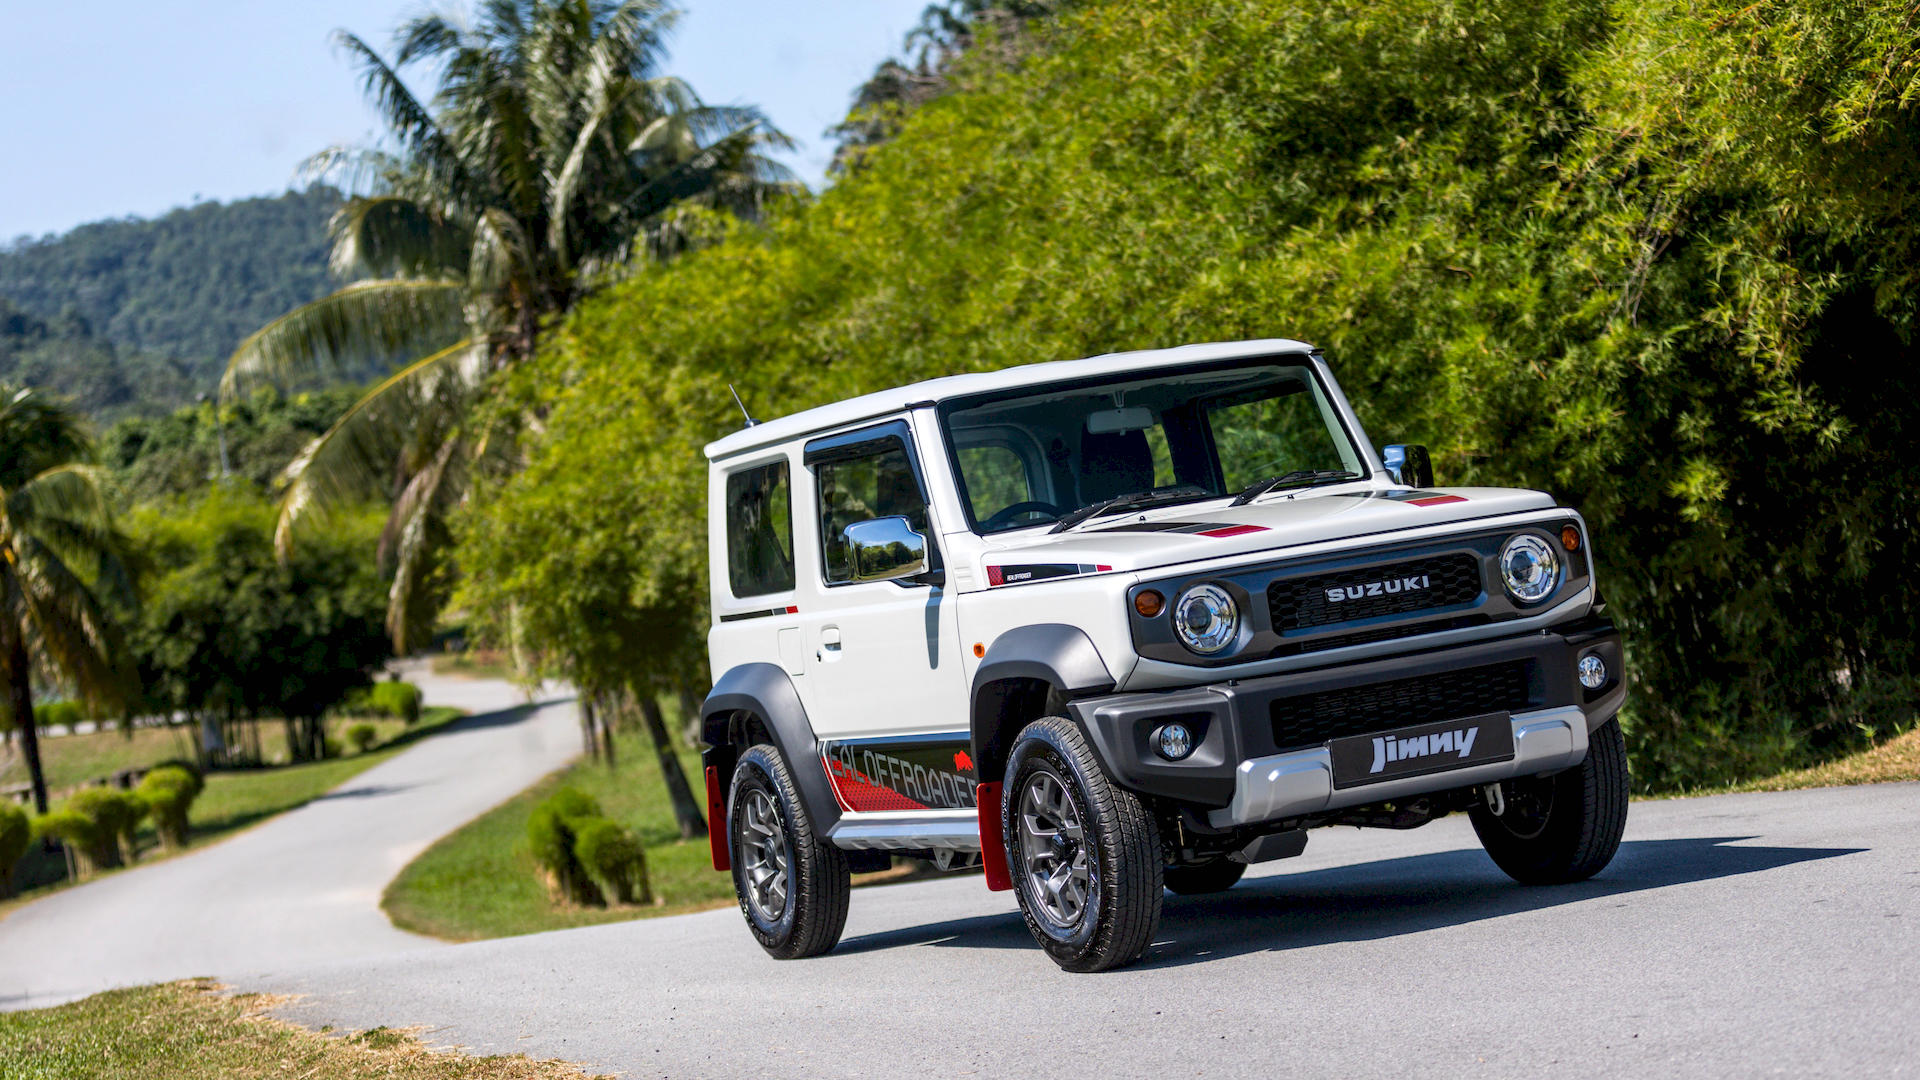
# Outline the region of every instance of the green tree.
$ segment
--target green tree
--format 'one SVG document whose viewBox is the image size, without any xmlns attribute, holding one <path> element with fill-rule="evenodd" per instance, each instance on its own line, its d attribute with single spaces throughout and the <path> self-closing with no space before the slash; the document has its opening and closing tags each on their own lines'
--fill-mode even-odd
<svg viewBox="0 0 1920 1080">
<path fill-rule="evenodd" d="M 401 652 L 419 645 L 445 594 L 446 517 L 479 469 L 502 464 L 516 415 L 475 409 L 492 374 L 535 353 L 544 322 L 637 261 L 678 251 L 692 241 L 678 209 L 700 205 L 750 217 L 792 184 L 764 152 L 788 143 L 752 109 L 704 105 L 685 82 L 658 73 L 674 12 L 657 0 L 517 0 L 485 4 L 471 20 L 436 14 L 415 18 L 400 29 L 391 63 L 358 37 L 342 32 L 335 40 L 359 65 L 365 91 L 386 122 L 391 150 L 338 147 L 314 158 L 315 172 L 341 178 L 353 194 L 332 221 L 332 264 L 341 275 L 366 278 L 271 322 L 243 342 L 230 358 L 224 386 L 229 395 L 253 380 L 300 380 L 345 371 L 371 356 L 416 356 L 345 411 L 292 465 L 277 531 L 282 551 L 303 517 L 367 497 L 391 499 L 392 513 L 380 550 L 394 568 L 387 627 Z M 441 82 L 430 105 L 417 99 L 398 72 L 416 61 L 434 64 Z M 398 484 L 384 483 L 397 461 Z"/>
<path fill-rule="evenodd" d="M 825 194 L 580 304 L 520 375 L 543 419 L 522 472 L 476 498 L 461 531 L 468 605 L 499 612 L 523 649 L 566 669 L 621 654 L 632 667 L 699 670 L 700 612 L 677 648 L 623 652 L 558 625 L 567 604 L 584 611 L 592 589 L 651 613 L 697 608 L 706 569 L 703 443 L 738 425 L 728 382 L 763 416 L 930 376 L 1190 341 L 1291 336 L 1322 345 L 1377 442 L 1428 442 L 1444 483 L 1540 487 L 1585 511 L 1609 611 L 1629 634 L 1630 744 L 1638 783 L 1667 789 L 1762 773 L 1911 723 L 1920 681 L 1920 585 L 1899 570 L 1920 559 L 1920 503 L 1902 468 L 1915 438 L 1916 270 L 1920 265 L 1920 33 L 1907 6 L 1887 2 L 1706 3 L 1162 0 L 1078 7 L 1056 18 L 1014 68 L 964 54 L 949 69 L 952 90 L 920 106 Z M 616 580 L 566 585 L 588 569 Z"/>
<path fill-rule="evenodd" d="M 119 708 L 131 684 L 116 630 L 101 604 L 102 597 L 128 597 L 132 593 L 98 469 L 84 463 L 91 446 L 74 412 L 36 392 L 0 386 L 0 672 L 29 773 L 36 811 L 46 813 L 47 791 L 34 722 L 33 683 L 37 673 L 61 681 L 104 711 Z"/>
<path fill-rule="evenodd" d="M 216 752 L 258 732 L 250 722 L 273 715 L 286 720 L 292 754 L 302 760 L 325 756 L 323 715 L 371 682 L 372 673 L 392 654 L 381 620 L 385 589 L 369 552 L 379 528 L 375 511 L 339 516 L 329 533 L 308 538 L 283 561 L 272 547 L 273 509 L 263 496 L 238 487 L 211 490 L 195 501 L 178 500 L 139 508 L 128 518 L 142 564 L 148 568 L 144 604 L 130 624 L 130 645 L 151 705 L 160 712 L 182 711 L 202 719 L 202 750 Z"/>
</svg>

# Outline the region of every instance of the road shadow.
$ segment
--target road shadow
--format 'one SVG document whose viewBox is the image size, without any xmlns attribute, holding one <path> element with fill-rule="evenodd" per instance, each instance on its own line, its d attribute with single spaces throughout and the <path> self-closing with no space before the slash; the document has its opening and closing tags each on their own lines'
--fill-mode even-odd
<svg viewBox="0 0 1920 1080">
<path fill-rule="evenodd" d="M 538 709 L 575 700 L 572 696 L 557 696 L 490 712 L 470 715 L 453 720 L 437 731 L 451 733 L 513 725 L 522 722 Z"/>
<path fill-rule="evenodd" d="M 1807 848 L 1727 846 L 1753 837 L 1708 837 L 1625 842 L 1607 870 L 1590 881 L 1568 886 L 1530 887 L 1514 884 L 1478 849 L 1433 853 L 1248 880 L 1223 893 L 1191 897 L 1168 894 L 1159 931 L 1140 967 L 1173 967 L 1255 952 L 1284 951 L 1333 943 L 1383 939 L 1578 902 L 1751 873 L 1861 852 L 1865 848 Z M 834 952 L 842 954 L 920 945 L 967 948 L 1033 948 L 1033 942 L 1018 912 L 947 921 L 847 939 Z"/>
<path fill-rule="evenodd" d="M 386 795 L 408 790 L 420 786 L 415 784 L 370 784 L 353 787 L 342 788 L 314 797 L 310 802 L 319 802 L 333 800 L 363 798 Z"/>
</svg>

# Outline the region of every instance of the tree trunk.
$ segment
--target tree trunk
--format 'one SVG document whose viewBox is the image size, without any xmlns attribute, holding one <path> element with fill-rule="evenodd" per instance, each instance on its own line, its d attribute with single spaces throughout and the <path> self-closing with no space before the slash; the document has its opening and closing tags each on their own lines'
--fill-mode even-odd
<svg viewBox="0 0 1920 1080">
<path fill-rule="evenodd" d="M 701 707 L 703 703 L 702 698 L 687 683 L 680 683 L 676 689 L 683 716 L 683 722 L 688 733 L 690 745 L 697 747 L 702 742 Z"/>
<path fill-rule="evenodd" d="M 596 735 L 597 714 L 596 697 L 591 695 L 582 695 L 579 700 L 579 713 L 584 750 L 589 758 L 597 760 L 599 756 L 599 745 Z"/>
<path fill-rule="evenodd" d="M 635 691 L 635 696 L 656 751 L 663 776 L 668 789 L 682 837 L 688 839 L 706 837 L 708 828 L 701 807 L 696 801 L 676 755 L 657 700 L 650 693 Z"/>
<path fill-rule="evenodd" d="M 616 760 L 613 734 L 614 720 L 618 713 L 610 701 L 603 704 L 598 711 L 599 735 L 601 750 L 605 763 L 609 769 L 616 767 Z"/>
<path fill-rule="evenodd" d="M 31 668 L 24 637 L 17 633 L 11 635 L 7 667 L 9 700 L 20 737 L 22 753 L 27 764 L 36 814 L 45 815 L 48 811 L 48 796 L 34 720 L 30 675 Z"/>
</svg>

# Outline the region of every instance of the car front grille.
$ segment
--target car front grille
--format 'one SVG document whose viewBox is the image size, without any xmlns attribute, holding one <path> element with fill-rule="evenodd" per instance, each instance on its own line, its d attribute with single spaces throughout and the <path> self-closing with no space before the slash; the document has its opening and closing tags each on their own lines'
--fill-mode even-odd
<svg viewBox="0 0 1920 1080">
<path fill-rule="evenodd" d="M 1274 699 L 1269 706 L 1275 745 L 1282 751 L 1322 744 L 1331 739 L 1500 712 L 1522 712 L 1533 703 L 1534 661 L 1520 660 L 1328 691 Z"/>
<path fill-rule="evenodd" d="M 1266 588 L 1274 631 L 1283 633 L 1386 615 L 1402 614 L 1473 602 L 1480 596 L 1482 587 L 1479 557 L 1469 553 L 1455 552 L 1401 563 L 1301 577 L 1276 579 Z M 1338 601 L 1329 599 L 1329 590 L 1349 595 Z M 1407 579 L 1420 579 L 1421 587 L 1406 588 Z"/>
</svg>

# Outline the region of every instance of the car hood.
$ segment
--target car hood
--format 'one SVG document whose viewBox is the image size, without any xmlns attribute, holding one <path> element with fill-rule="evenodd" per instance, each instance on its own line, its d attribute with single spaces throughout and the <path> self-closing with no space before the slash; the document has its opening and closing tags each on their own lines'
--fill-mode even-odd
<svg viewBox="0 0 1920 1080">
<path fill-rule="evenodd" d="M 1226 506 L 1219 501 L 1117 514 L 1067 532 L 1051 534 L 1042 528 L 993 538 L 983 560 L 988 585 L 1014 584 L 1077 573 L 1122 572 L 1275 550 L 1329 541 L 1551 508 L 1556 504 L 1545 492 L 1492 488 L 1446 488 L 1418 490 L 1348 489 L 1344 491 L 1311 491 L 1269 496 L 1245 506 Z"/>
</svg>

